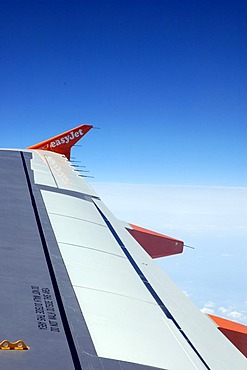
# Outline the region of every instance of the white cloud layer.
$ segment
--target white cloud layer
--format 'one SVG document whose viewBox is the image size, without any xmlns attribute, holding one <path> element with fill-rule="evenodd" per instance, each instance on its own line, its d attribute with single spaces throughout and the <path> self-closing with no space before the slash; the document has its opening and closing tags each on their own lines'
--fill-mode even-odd
<svg viewBox="0 0 247 370">
<path fill-rule="evenodd" d="M 246 306 L 245 302 L 247 294 L 244 281 L 247 281 L 247 188 L 235 187 L 171 186 L 161 185 L 109 183 L 99 183 L 93 182 L 92 186 L 112 212 L 120 219 L 184 240 L 186 244 L 194 246 L 196 250 L 186 249 L 182 255 L 168 257 L 157 261 L 158 265 L 171 277 L 180 288 L 203 312 L 215 314 L 247 324 Z"/>
<path fill-rule="evenodd" d="M 214 314 L 214 310 L 207 307 L 202 307 L 204 308 L 200 309 L 201 312 L 207 314 Z"/>
<path fill-rule="evenodd" d="M 208 308 L 212 308 L 216 306 L 216 304 L 214 302 L 210 301 L 206 303 L 205 302 L 205 307 Z"/>
<path fill-rule="evenodd" d="M 223 236 L 230 233 L 241 233 L 245 234 L 247 229 L 247 188 L 235 187 L 170 186 L 162 185 L 111 183 L 93 183 L 93 187 L 100 195 L 108 206 L 118 217 L 130 222 L 140 222 L 145 224 L 146 226 L 153 227 L 158 230 L 166 230 L 173 232 L 181 232 L 185 231 L 193 234 L 204 233 L 216 233 Z"/>
<path fill-rule="evenodd" d="M 245 318 L 244 314 L 240 312 L 236 311 L 232 311 L 228 313 L 227 312 L 227 317 L 231 317 L 229 318 L 237 320 L 243 319 Z"/>
<path fill-rule="evenodd" d="M 237 322 L 241 322 L 243 324 L 247 325 L 247 310 L 246 310 L 238 311 L 231 306 L 227 307 L 219 306 L 221 307 L 216 307 L 216 303 L 212 302 L 205 303 L 204 307 L 200 309 L 202 313 L 215 315 L 220 316 L 226 319 Z M 247 309 L 247 305 L 246 304 L 246 309 Z"/>
</svg>

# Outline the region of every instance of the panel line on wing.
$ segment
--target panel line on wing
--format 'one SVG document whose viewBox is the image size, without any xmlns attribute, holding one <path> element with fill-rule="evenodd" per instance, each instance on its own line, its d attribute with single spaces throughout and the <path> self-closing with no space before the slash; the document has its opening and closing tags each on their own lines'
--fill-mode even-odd
<svg viewBox="0 0 247 370">
<path fill-rule="evenodd" d="M 185 349 L 180 342 L 174 333 L 168 325 L 167 326 L 168 330 L 171 332 L 171 336 L 172 334 L 175 340 L 176 340 L 178 344 L 185 353 L 190 359 L 190 360 L 193 364 L 195 367 L 196 369 L 196 365 L 193 360 L 193 359 Z M 163 320 L 165 319 L 163 318 L 162 318 Z"/>
<path fill-rule="evenodd" d="M 92 224 L 94 224 L 98 226 L 105 227 L 105 228 L 108 226 L 95 222 L 91 221 L 86 219 L 73 216 L 63 214 L 52 212 L 48 212 L 49 214 L 58 216 L 62 217 L 66 217 L 72 219 L 74 219 L 85 222 Z"/>
<path fill-rule="evenodd" d="M 103 250 L 97 249 L 98 248 L 93 248 L 88 246 L 75 244 L 71 243 L 63 242 L 58 242 L 59 245 L 67 245 L 71 247 L 82 248 L 90 250 L 97 252 L 103 253 L 109 255 L 121 258 L 126 259 L 126 256 L 122 255 L 120 255 Z"/>
<path fill-rule="evenodd" d="M 131 299 L 142 302 L 147 303 L 153 305 L 157 305 L 155 304 L 157 303 L 142 299 L 132 296 L 124 294 L 122 294 L 110 291 L 99 289 L 89 287 L 85 286 L 78 285 L 76 284 L 72 284 L 74 288 L 75 287 L 89 290 L 96 291 L 100 292 L 117 296 L 119 296 Z"/>
<path fill-rule="evenodd" d="M 198 351 L 185 333 L 180 326 L 169 310 L 165 305 L 145 276 L 127 249 L 109 220 L 97 205 L 95 203 L 95 206 L 98 211 L 108 227 L 113 236 L 119 245 L 131 264 L 134 269 L 137 273 L 143 283 L 146 287 L 161 309 L 165 314 L 167 318 L 171 320 L 179 331 L 202 362 L 208 370 L 210 369 L 206 362 Z"/>
<path fill-rule="evenodd" d="M 100 199 L 100 197 L 92 195 L 88 195 L 87 193 L 81 193 L 76 191 L 60 188 L 56 188 L 48 185 L 38 184 L 40 190 L 43 190 L 55 193 L 72 196 L 75 198 L 82 199 L 89 202 L 92 202 L 92 199 Z"/>
<path fill-rule="evenodd" d="M 44 155 L 44 158 L 50 171 L 52 177 L 57 187 L 58 189 L 59 187 L 55 177 L 49 162 L 46 155 Z"/>
</svg>

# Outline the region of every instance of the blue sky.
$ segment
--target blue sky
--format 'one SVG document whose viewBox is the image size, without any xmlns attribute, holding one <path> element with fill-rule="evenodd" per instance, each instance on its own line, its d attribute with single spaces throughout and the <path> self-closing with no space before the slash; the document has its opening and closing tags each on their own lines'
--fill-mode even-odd
<svg viewBox="0 0 247 370">
<path fill-rule="evenodd" d="M 247 97 L 246 58 L 247 11 L 245 1 L 102 1 L 1 1 L 0 51 L 1 77 L 0 121 L 3 131 L 9 133 L 11 125 L 17 133 L 7 140 L 8 135 L 3 135 L 5 145 L 26 146 L 83 122 L 88 122 L 100 127 L 101 131 L 94 134 L 94 144 L 85 150 L 85 159 L 96 175 L 107 181 L 120 181 L 147 182 L 147 173 L 152 183 L 178 183 L 212 185 L 246 185 L 246 105 Z M 105 159 L 103 166 L 100 160 L 103 152 Z"/>
<path fill-rule="evenodd" d="M 187 250 L 183 255 L 160 262 L 162 266 L 200 308 L 206 307 L 218 313 L 220 306 L 229 311 L 224 313 L 238 312 L 246 315 L 235 317 L 247 323 L 247 294 L 244 286 L 247 236 L 244 210 L 246 199 L 247 173 L 246 125 L 247 111 L 247 54 L 246 50 L 247 20 L 247 5 L 245 1 L 192 1 L 188 0 L 120 1 L 49 1 L 1 0 L 0 5 L 0 72 L 1 80 L 0 99 L 1 147 L 26 147 L 85 122 L 101 128 L 90 132 L 83 140 L 82 147 L 74 149 L 74 155 L 82 160 L 95 178 L 91 182 L 106 199 L 108 204 L 120 217 L 181 238 L 197 248 L 192 252 Z M 143 213 L 137 211 L 140 203 L 145 204 Z M 184 284 L 188 273 L 193 284 Z M 135 204 L 137 183 L 138 187 L 139 203 Z M 125 208 L 121 202 L 124 193 Z M 176 191 L 171 193 L 170 186 Z"/>
</svg>

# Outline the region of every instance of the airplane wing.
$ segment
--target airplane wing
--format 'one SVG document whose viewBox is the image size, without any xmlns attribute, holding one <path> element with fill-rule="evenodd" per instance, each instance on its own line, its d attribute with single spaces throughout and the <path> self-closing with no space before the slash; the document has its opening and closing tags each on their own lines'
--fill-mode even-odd
<svg viewBox="0 0 247 370">
<path fill-rule="evenodd" d="M 0 188 L 1 209 L 0 220 L 1 245 L 0 274 L 1 313 L 0 326 L 0 368 L 6 370 L 93 369 L 97 370 L 170 369 L 178 370 L 207 369 L 247 369 L 247 359 L 221 332 L 210 318 L 201 313 L 175 285 L 157 266 L 152 258 L 182 252 L 183 242 L 118 220 L 103 203 L 100 198 L 69 161 L 71 146 L 93 126 L 81 125 L 74 129 L 25 150 L 13 149 L 0 150 L 1 165 Z"/>
</svg>

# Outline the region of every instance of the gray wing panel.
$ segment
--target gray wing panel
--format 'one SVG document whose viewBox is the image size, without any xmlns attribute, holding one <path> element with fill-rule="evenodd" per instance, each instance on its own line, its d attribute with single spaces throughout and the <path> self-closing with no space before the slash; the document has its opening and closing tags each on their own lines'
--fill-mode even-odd
<svg viewBox="0 0 247 370">
<path fill-rule="evenodd" d="M 1 244 L 0 277 L 1 312 L 0 329 L 1 341 L 6 339 L 12 342 L 21 339 L 29 346 L 30 350 L 21 351 L 9 350 L 0 350 L 0 368 L 12 370 L 30 369 L 60 368 L 64 366 L 68 369 L 74 368 L 72 359 L 66 338 L 55 294 L 43 248 L 43 244 L 33 207 L 23 163 L 20 152 L 10 151 L 1 151 L 0 184 L 0 202 L 1 206 L 0 221 Z"/>
<path fill-rule="evenodd" d="M 133 369 L 138 367 L 127 364 L 122 361 L 114 361 L 101 358 L 97 355 L 89 332 L 61 255 L 41 194 L 39 185 L 35 184 L 33 173 L 30 166 L 31 154 L 12 150 L 0 151 L 0 201 L 1 207 L 0 220 L 1 250 L 0 269 L 0 292 L 1 296 L 0 341 L 5 340 L 14 342 L 20 339 L 31 349 L 27 350 L 0 350 L 0 368 L 8 370 L 59 369 L 69 370 L 92 369 L 98 370 L 119 369 Z M 65 193 L 69 190 L 64 189 Z"/>
</svg>

